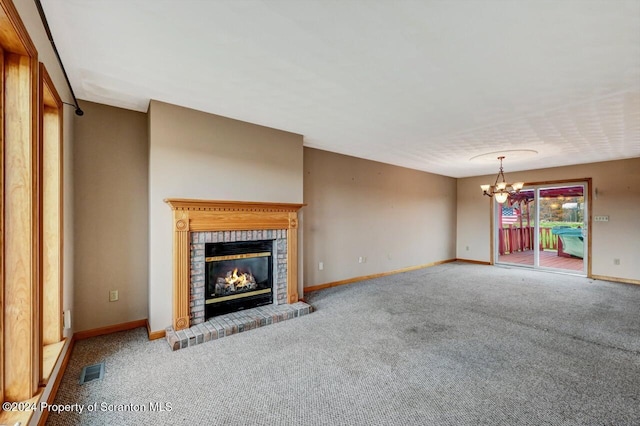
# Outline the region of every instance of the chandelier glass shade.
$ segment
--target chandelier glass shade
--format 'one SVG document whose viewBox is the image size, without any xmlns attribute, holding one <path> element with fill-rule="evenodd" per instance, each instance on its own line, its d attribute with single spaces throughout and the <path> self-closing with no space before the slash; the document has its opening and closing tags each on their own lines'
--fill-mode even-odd
<svg viewBox="0 0 640 426">
<path fill-rule="evenodd" d="M 502 163 L 505 156 L 497 157 L 500 162 L 500 168 L 494 185 L 484 184 L 480 186 L 484 195 L 495 198 L 496 202 L 501 204 L 507 201 L 508 198 L 513 195 L 518 193 L 524 187 L 524 182 L 519 182 L 512 184 L 507 183 L 504 176 Z"/>
</svg>

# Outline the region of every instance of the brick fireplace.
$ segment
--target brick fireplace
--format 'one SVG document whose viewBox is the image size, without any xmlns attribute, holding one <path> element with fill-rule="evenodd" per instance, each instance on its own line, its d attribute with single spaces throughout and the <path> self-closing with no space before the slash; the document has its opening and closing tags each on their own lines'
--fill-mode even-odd
<svg viewBox="0 0 640 426">
<path fill-rule="evenodd" d="M 186 329 L 191 326 L 203 323 L 205 307 L 204 247 L 206 243 L 270 240 L 274 240 L 276 272 L 274 278 L 274 304 L 292 304 L 298 302 L 297 264 L 298 260 L 297 239 L 298 218 L 297 213 L 305 204 L 245 202 L 184 199 L 165 199 L 173 211 L 173 327 L 175 331 Z"/>
</svg>

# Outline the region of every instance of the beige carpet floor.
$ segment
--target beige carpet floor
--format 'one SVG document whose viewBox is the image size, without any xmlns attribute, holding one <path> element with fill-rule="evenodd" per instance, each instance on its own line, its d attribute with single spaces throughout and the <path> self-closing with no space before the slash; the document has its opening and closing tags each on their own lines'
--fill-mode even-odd
<svg viewBox="0 0 640 426">
<path fill-rule="evenodd" d="M 77 342 L 55 402 L 83 406 L 84 412 L 50 413 L 48 425 L 428 425 L 640 425 L 640 286 L 611 283 L 572 276 L 459 263 L 454 263 L 306 294 L 307 301 L 317 309 L 313 314 L 173 352 L 164 340 L 148 341 L 144 328 Z M 105 361 L 105 380 L 78 385 L 82 366 Z M 128 407 L 137 411 L 117 411 Z"/>
</svg>

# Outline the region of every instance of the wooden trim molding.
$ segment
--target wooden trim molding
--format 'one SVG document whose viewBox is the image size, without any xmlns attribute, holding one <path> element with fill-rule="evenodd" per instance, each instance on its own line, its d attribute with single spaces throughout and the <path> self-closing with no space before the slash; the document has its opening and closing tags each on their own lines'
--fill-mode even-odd
<svg viewBox="0 0 640 426">
<path fill-rule="evenodd" d="M 76 339 L 74 334 L 70 339 L 70 341 L 66 351 L 63 356 L 62 363 L 58 372 L 54 379 L 53 385 L 50 392 L 46 402 L 50 405 L 53 404 L 58 390 L 63 378 L 74 347 L 75 341 Z M 49 410 L 43 410 L 40 418 L 37 425 L 45 425 L 49 414 Z"/>
<path fill-rule="evenodd" d="M 43 88 L 47 90 L 41 90 L 44 105 L 57 109 L 62 109 L 63 103 L 59 94 L 44 64 L 41 63 L 39 64 L 43 87 Z"/>
<path fill-rule="evenodd" d="M 289 220 L 287 234 L 287 243 L 288 247 L 287 252 L 287 295 L 286 299 L 288 304 L 296 303 L 298 300 L 298 225 L 297 212 L 288 212 L 288 218 Z"/>
<path fill-rule="evenodd" d="M 173 223 L 173 326 L 175 331 L 190 327 L 189 311 L 190 291 L 190 232 L 201 232 L 272 229 L 286 229 L 288 242 L 287 261 L 287 303 L 295 303 L 298 299 L 297 261 L 298 257 L 297 238 L 298 221 L 297 212 L 306 204 L 209 200 L 187 199 L 164 199 L 174 212 Z"/>
<path fill-rule="evenodd" d="M 4 225 L 5 221 L 4 216 L 5 185 L 4 178 L 5 172 L 4 147 L 5 143 L 3 138 L 3 143 L 0 143 L 0 256 L 0 331 L 5 329 L 4 313 L 5 309 L 4 287 L 4 257 L 5 259 Z M 4 387 L 4 333 L 0 333 L 0 402 L 5 402 Z M 0 117 L 0 135 L 4 135 L 4 113 L 5 109 L 4 100 L 4 84 L 0 88 Z M 5 76 L 4 68 L 5 59 L 4 50 L 0 48 L 0 77 L 4 83 Z"/>
<path fill-rule="evenodd" d="M 524 187 L 537 187 L 545 185 L 551 185 L 574 184 L 578 185 L 585 184 L 585 193 L 583 194 L 587 203 L 587 210 L 585 213 L 584 221 L 587 227 L 587 258 L 583 260 L 587 262 L 586 276 L 592 278 L 592 213 L 593 209 L 592 202 L 593 185 L 591 176 L 583 178 L 568 179 L 528 182 L 524 182 Z M 490 265 L 494 265 L 496 261 L 494 254 L 494 242 L 496 238 L 494 226 L 495 207 L 493 202 L 493 198 L 490 198 Z"/>
<path fill-rule="evenodd" d="M 38 287 L 38 240 L 37 153 L 37 121 L 37 103 L 33 98 L 36 94 L 34 87 L 36 82 L 31 58 L 10 53 L 5 55 L 4 116 L 4 138 L 3 142 L 4 166 L 4 244 L 2 256 L 4 262 L 4 311 L 20 314 L 4 315 L 4 374 L 4 397 L 11 401 L 23 401 L 33 397 L 37 390 L 40 374 Z"/>
<path fill-rule="evenodd" d="M 582 219 L 587 223 L 587 272 L 587 277 L 592 277 L 592 239 L 592 226 L 593 196 L 592 198 L 593 189 L 592 178 L 584 178 L 584 180 L 587 184 L 586 193 L 584 195 L 587 200 L 587 208 L 586 217 Z"/>
<path fill-rule="evenodd" d="M 482 261 L 467 259 L 457 258 L 456 261 L 467 263 L 482 265 L 491 265 L 491 262 L 486 261 Z"/>
<path fill-rule="evenodd" d="M 553 180 L 539 181 L 529 182 L 525 182 L 525 187 L 528 186 L 551 185 L 573 183 L 578 183 L 582 182 L 591 181 L 591 178 L 586 177 L 582 178 L 568 179 Z"/>
<path fill-rule="evenodd" d="M 493 197 L 489 197 L 489 207 L 490 229 L 490 257 L 489 264 L 494 265 L 496 260 L 495 257 L 495 238 L 496 240 L 495 231 L 496 233 L 495 226 L 495 213 L 494 201 Z"/>
<path fill-rule="evenodd" d="M 296 212 L 307 204 L 285 203 L 255 202 L 243 201 L 210 200 L 192 199 L 182 199 L 173 198 L 164 200 L 173 210 L 208 211 L 241 211 L 264 212 L 275 212 L 279 213 L 286 212 Z"/>
<path fill-rule="evenodd" d="M 149 340 L 155 340 L 163 338 L 166 336 L 166 330 L 152 331 L 149 323 L 147 319 L 146 323 L 146 326 Z"/>
<path fill-rule="evenodd" d="M 73 336 L 75 340 L 81 340 L 89 338 L 113 333 L 123 331 L 125 331 L 141 327 L 146 327 L 147 319 L 141 319 L 134 321 L 108 326 L 77 332 Z"/>
<path fill-rule="evenodd" d="M 185 329 L 189 327 L 189 323 L 190 293 L 189 289 L 190 281 L 190 257 L 189 234 L 189 218 L 185 211 L 180 210 L 176 210 L 174 216 L 175 221 L 173 243 L 173 326 L 175 330 Z"/>
<path fill-rule="evenodd" d="M 62 190 L 63 184 L 62 161 L 62 102 L 44 65 L 40 62 L 39 67 L 40 74 L 39 85 L 40 100 L 39 107 L 39 146 L 38 151 L 40 160 L 39 173 L 39 202 L 41 207 L 40 228 L 40 264 L 41 272 L 40 292 L 42 296 L 41 311 L 41 338 L 44 345 L 61 341 L 63 331 L 62 308 L 63 294 L 62 290 L 63 274 L 63 205 Z"/>
<path fill-rule="evenodd" d="M 378 278 L 410 271 L 422 269 L 439 265 L 454 262 L 458 259 L 446 259 L 448 260 L 443 260 L 415 266 L 403 268 L 386 272 L 379 273 L 356 277 L 338 281 L 307 287 L 304 287 L 305 293 L 343 285 L 349 284 L 366 280 Z"/>
<path fill-rule="evenodd" d="M 640 285 L 640 280 L 632 279 L 628 279 L 615 277 L 598 275 L 592 275 L 589 277 L 595 280 L 609 281 L 613 282 L 629 284 Z"/>
<path fill-rule="evenodd" d="M 2 0 L 0 3 L 0 28 L 3 28 L 0 32 L 0 44 L 5 51 L 13 52 L 23 56 L 37 57 L 37 50 L 30 37 L 27 30 L 12 1 L 10 0 Z"/>
<path fill-rule="evenodd" d="M 0 72 L 3 83 L 0 92 L 0 136 L 2 143 L 0 150 L 0 202 L 1 206 L 0 245 L 0 305 L 1 309 L 0 332 L 0 400 L 23 401 L 34 397 L 38 390 L 41 356 L 39 348 L 38 310 L 39 248 L 38 230 L 39 210 L 37 191 L 38 160 L 37 155 L 37 88 L 37 51 L 12 0 L 0 0 Z"/>
</svg>

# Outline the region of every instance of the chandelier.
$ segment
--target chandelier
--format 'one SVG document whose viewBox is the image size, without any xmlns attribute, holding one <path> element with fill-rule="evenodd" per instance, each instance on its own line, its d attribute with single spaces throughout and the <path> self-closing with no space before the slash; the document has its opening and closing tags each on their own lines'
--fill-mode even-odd
<svg viewBox="0 0 640 426">
<path fill-rule="evenodd" d="M 501 204 L 507 200 L 509 196 L 514 195 L 520 191 L 524 187 L 524 182 L 519 182 L 512 184 L 508 184 L 505 180 L 502 163 L 504 156 L 499 156 L 498 159 L 500 162 L 500 168 L 495 182 L 493 186 L 486 184 L 481 186 L 484 195 L 491 197 L 495 196 L 496 201 Z"/>
</svg>

